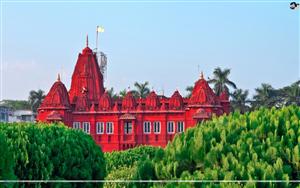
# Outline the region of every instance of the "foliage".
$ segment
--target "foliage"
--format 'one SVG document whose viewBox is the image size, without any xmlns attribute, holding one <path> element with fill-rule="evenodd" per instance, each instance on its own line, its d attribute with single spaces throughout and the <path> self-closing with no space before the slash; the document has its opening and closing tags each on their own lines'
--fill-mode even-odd
<svg viewBox="0 0 300 188">
<path fill-rule="evenodd" d="M 117 99 L 118 97 L 118 95 L 114 92 L 114 88 L 112 86 L 110 89 L 106 90 L 106 91 L 111 98 L 113 99 Z"/>
<path fill-rule="evenodd" d="M 13 109 L 14 110 L 31 110 L 31 107 L 28 101 L 22 100 L 5 100 L 1 101 L 2 103 L 2 105 L 6 106 Z"/>
<path fill-rule="evenodd" d="M 18 179 L 33 180 L 50 180 L 48 179 L 57 180 L 92 180 L 90 179 L 99 180 L 104 179 L 105 175 L 105 163 L 103 154 L 100 148 L 95 143 L 91 137 L 79 130 L 70 129 L 63 125 L 51 124 L 16 123 L 12 124 L 4 123 L 0 123 L 0 133 L 2 133 L 8 141 L 9 147 L 13 154 L 12 160 L 16 163 L 14 170 L 14 172 Z M 72 184 L 72 187 L 76 186 L 76 184 Z M 86 186 L 90 186 L 87 183 Z"/>
<path fill-rule="evenodd" d="M 162 149 L 160 148 L 149 146 L 140 146 L 134 148 L 123 151 L 115 151 L 110 153 L 106 153 L 104 154 L 106 162 L 106 168 L 108 173 L 121 167 L 131 167 L 135 165 L 141 158 L 148 158 L 153 159 L 157 151 Z"/>
<path fill-rule="evenodd" d="M 250 109 L 250 106 L 247 104 L 250 103 L 250 100 L 248 100 L 248 90 L 243 91 L 242 89 L 237 89 L 229 96 L 231 96 L 231 100 L 230 103 L 233 110 L 231 111 L 237 110 L 241 113 L 243 114 L 244 113 Z"/>
<path fill-rule="evenodd" d="M 206 180 L 299 180 L 300 178 L 300 107 L 291 106 L 280 109 L 268 109 L 262 108 L 256 111 L 249 113 L 241 114 L 237 112 L 207 121 L 203 122 L 196 127 L 188 129 L 184 134 L 177 135 L 172 142 L 168 144 L 165 150 L 160 150 L 152 161 L 154 165 L 155 173 L 151 179 L 156 178 L 160 180 L 185 179 Z M 276 186 L 287 187 L 293 185 L 287 182 L 277 184 L 273 183 L 260 184 L 258 182 L 255 186 L 265 187 Z M 247 187 L 254 187 L 254 183 L 242 184 Z M 240 187 L 238 184 L 228 186 Z M 199 186 L 196 183 L 191 186 Z"/>
<path fill-rule="evenodd" d="M 230 69 L 225 69 L 223 70 L 219 67 L 217 67 L 214 71 L 213 73 L 214 77 L 213 79 L 209 79 L 208 82 L 209 83 L 214 84 L 214 90 L 217 95 L 219 95 L 224 91 L 228 93 L 229 93 L 229 89 L 228 86 L 232 87 L 232 88 L 236 89 L 236 87 L 235 83 L 230 80 L 229 79 Z"/>
<path fill-rule="evenodd" d="M 124 98 L 126 96 L 127 92 L 127 90 L 125 89 L 121 90 L 119 93 L 119 97 Z"/>
<path fill-rule="evenodd" d="M 187 86 L 186 89 L 187 93 L 186 97 L 188 98 L 191 97 L 193 89 L 194 89 L 194 86 Z"/>
<path fill-rule="evenodd" d="M 9 148 L 7 141 L 6 141 L 4 136 L 1 132 L 0 134 L 0 171 L 0 180 L 8 180 L 15 179 L 14 171 L 13 171 L 15 164 L 13 160 L 11 160 L 13 155 Z"/>
<path fill-rule="evenodd" d="M 124 182 L 106 182 L 105 181 L 104 186 L 106 188 L 111 188 L 126 187 L 130 187 L 131 185 L 131 183 L 129 182 L 125 182 L 127 180 L 133 180 L 136 173 L 136 166 L 134 165 L 130 167 L 128 167 L 124 166 L 120 167 L 116 170 L 111 171 L 106 177 L 105 180 L 122 181 Z"/>
<path fill-rule="evenodd" d="M 29 103 L 33 112 L 37 112 L 37 110 L 40 105 L 45 97 L 44 91 L 40 89 L 36 91 L 32 90 L 30 92 L 28 100 Z"/>
<path fill-rule="evenodd" d="M 289 86 L 287 86 L 281 89 L 279 89 L 278 94 L 279 92 L 279 96 L 283 98 L 282 100 L 284 105 L 300 105 L 300 88 L 299 83 L 300 85 L 300 80 L 299 80 L 294 83 L 293 83 Z"/>
<path fill-rule="evenodd" d="M 133 95 L 137 98 L 146 98 L 146 97 L 150 92 L 149 86 L 149 82 L 147 81 L 143 82 L 145 83 L 141 83 L 135 82 L 134 85 L 136 89 L 132 91 Z"/>
</svg>

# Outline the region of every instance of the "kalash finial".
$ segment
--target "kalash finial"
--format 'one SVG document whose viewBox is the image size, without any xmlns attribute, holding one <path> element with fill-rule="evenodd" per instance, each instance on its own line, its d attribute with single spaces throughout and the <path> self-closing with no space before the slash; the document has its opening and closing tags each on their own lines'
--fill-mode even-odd
<svg viewBox="0 0 300 188">
<path fill-rule="evenodd" d="M 202 70 L 201 73 L 200 78 L 203 79 L 204 79 L 204 75 Z"/>
<path fill-rule="evenodd" d="M 87 33 L 86 40 L 86 47 L 88 47 L 88 35 Z"/>
<path fill-rule="evenodd" d="M 61 81 L 59 72 L 58 74 L 57 81 L 61 82 L 59 81 Z"/>
</svg>

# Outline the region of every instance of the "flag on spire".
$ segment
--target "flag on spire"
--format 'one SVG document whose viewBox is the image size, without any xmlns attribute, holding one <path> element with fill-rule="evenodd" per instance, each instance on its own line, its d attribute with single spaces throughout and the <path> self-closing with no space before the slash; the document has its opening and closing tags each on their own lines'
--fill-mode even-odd
<svg viewBox="0 0 300 188">
<path fill-rule="evenodd" d="M 102 26 L 97 26 L 97 32 L 100 33 L 104 32 L 104 27 Z"/>
</svg>

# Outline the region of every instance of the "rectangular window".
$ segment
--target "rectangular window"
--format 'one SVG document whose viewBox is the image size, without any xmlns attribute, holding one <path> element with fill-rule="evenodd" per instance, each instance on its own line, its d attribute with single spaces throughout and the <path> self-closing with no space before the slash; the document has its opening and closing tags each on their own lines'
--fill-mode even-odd
<svg viewBox="0 0 300 188">
<path fill-rule="evenodd" d="M 82 128 L 85 133 L 89 134 L 90 132 L 90 123 L 88 122 L 83 122 L 83 128 Z"/>
<path fill-rule="evenodd" d="M 143 132 L 146 134 L 150 134 L 151 130 L 151 122 L 147 121 L 145 123 L 144 121 Z"/>
<path fill-rule="evenodd" d="M 132 134 L 132 123 L 130 122 L 125 122 L 124 127 L 124 133 L 127 134 Z"/>
<path fill-rule="evenodd" d="M 106 133 L 109 134 L 113 134 L 113 122 L 107 122 L 106 125 Z"/>
<path fill-rule="evenodd" d="M 168 121 L 167 124 L 167 132 L 171 134 L 172 133 L 174 133 L 174 122 L 172 121 Z"/>
<path fill-rule="evenodd" d="M 178 123 L 177 121 L 177 132 L 180 133 L 184 132 L 184 122 L 183 121 L 179 121 Z"/>
<path fill-rule="evenodd" d="M 73 122 L 73 129 L 80 129 L 80 122 Z"/>
<path fill-rule="evenodd" d="M 156 134 L 160 133 L 160 123 L 161 122 L 157 121 L 156 122 L 155 121 L 153 125 L 154 133 L 156 133 Z"/>
<path fill-rule="evenodd" d="M 104 122 L 97 122 L 96 125 L 96 133 L 99 134 L 103 134 L 104 132 Z"/>
</svg>

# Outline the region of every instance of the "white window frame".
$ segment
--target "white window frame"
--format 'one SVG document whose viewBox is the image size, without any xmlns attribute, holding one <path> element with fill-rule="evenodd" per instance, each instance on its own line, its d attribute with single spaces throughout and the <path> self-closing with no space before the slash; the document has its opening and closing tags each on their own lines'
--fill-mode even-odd
<svg viewBox="0 0 300 188">
<path fill-rule="evenodd" d="M 73 122 L 73 129 L 80 129 L 81 127 L 80 122 Z"/>
<path fill-rule="evenodd" d="M 114 126 L 113 122 L 106 122 L 106 133 L 109 134 L 113 134 L 114 130 Z"/>
<path fill-rule="evenodd" d="M 104 122 L 96 122 L 96 134 L 104 134 L 105 130 Z"/>
<path fill-rule="evenodd" d="M 124 134 L 129 135 L 131 135 L 133 132 L 133 126 L 132 122 L 125 122 L 124 125 Z M 128 128 L 126 133 L 126 125 L 128 126 L 127 129 Z M 132 129 L 129 129 L 129 128 L 129 124 L 131 127 L 130 128 Z M 130 130 L 130 132 L 128 131 L 129 130 Z"/>
<path fill-rule="evenodd" d="M 90 122 L 83 122 L 82 125 L 82 129 L 85 133 L 90 134 Z"/>
<path fill-rule="evenodd" d="M 143 133 L 146 134 L 150 134 L 151 132 L 151 122 L 149 121 L 145 121 L 143 124 Z"/>
<path fill-rule="evenodd" d="M 175 122 L 173 121 L 168 121 L 167 124 L 167 133 L 170 134 L 174 134 L 175 132 L 174 128 Z M 169 125 L 171 125 L 172 123 L 172 133 L 169 129 Z"/>
<path fill-rule="evenodd" d="M 184 132 L 184 126 L 185 128 L 184 121 L 178 121 L 177 124 L 177 132 L 180 133 Z M 178 129 L 180 128 L 181 125 L 182 130 Z"/>
<path fill-rule="evenodd" d="M 157 121 L 153 122 L 153 130 L 154 134 L 160 134 L 161 132 L 161 122 L 160 121 Z M 158 130 L 160 131 L 157 131 L 157 127 L 155 126 L 158 126 Z"/>
</svg>

